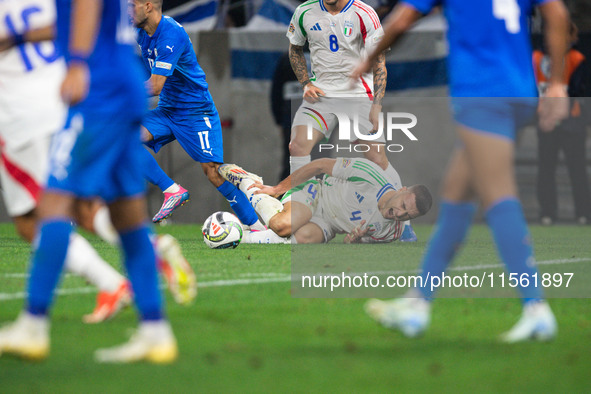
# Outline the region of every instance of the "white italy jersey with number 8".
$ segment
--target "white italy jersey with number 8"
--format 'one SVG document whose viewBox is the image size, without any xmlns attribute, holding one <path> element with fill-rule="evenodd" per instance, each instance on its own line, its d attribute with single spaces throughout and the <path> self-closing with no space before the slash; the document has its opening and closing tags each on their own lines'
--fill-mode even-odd
<svg viewBox="0 0 591 394">
<path fill-rule="evenodd" d="M 325 92 L 327 97 L 367 97 L 373 100 L 373 73 L 367 73 L 357 81 L 352 82 L 349 76 L 356 66 L 372 51 L 384 34 L 378 16 L 370 6 L 358 0 L 350 0 L 339 14 L 333 15 L 328 12 L 321 0 L 311 0 L 298 7 L 292 17 L 287 35 L 292 45 L 303 46 L 307 39 L 309 43 L 312 70 L 311 81 Z"/>
<path fill-rule="evenodd" d="M 59 89 L 65 73 L 65 65 L 52 40 L 38 43 L 28 43 L 0 52 L 0 136 L 4 144 L 13 149 L 41 136 L 52 134 L 62 127 L 65 119 L 66 108 L 59 95 Z M 0 37 L 8 37 L 24 33 L 25 31 L 54 25 L 56 16 L 54 0 L 1 0 L 0 5 Z"/>
</svg>

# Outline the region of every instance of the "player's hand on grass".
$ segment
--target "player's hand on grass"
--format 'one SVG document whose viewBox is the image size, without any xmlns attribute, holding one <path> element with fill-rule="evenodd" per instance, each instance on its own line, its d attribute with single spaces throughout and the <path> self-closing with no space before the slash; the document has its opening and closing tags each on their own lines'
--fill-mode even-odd
<svg viewBox="0 0 591 394">
<path fill-rule="evenodd" d="M 346 235 L 344 239 L 344 243 L 348 244 L 360 242 L 361 238 L 366 235 L 369 231 L 369 227 L 365 227 L 366 221 L 362 220 L 358 226 L 353 229 L 350 233 Z"/>
<path fill-rule="evenodd" d="M 60 92 L 63 100 L 67 103 L 72 105 L 83 101 L 87 96 L 89 88 L 89 74 L 88 65 L 84 62 L 73 62 L 68 67 L 67 73 L 62 83 Z"/>
<path fill-rule="evenodd" d="M 558 84 L 551 84 L 548 87 L 543 97 L 540 98 L 538 108 L 539 121 L 540 129 L 545 132 L 551 131 L 564 119 L 568 117 L 569 111 L 569 101 L 565 86 Z"/>
<path fill-rule="evenodd" d="M 323 90 L 317 87 L 310 82 L 305 85 L 304 88 L 303 98 L 308 102 L 313 103 L 318 102 L 322 96 L 326 96 Z"/>
</svg>

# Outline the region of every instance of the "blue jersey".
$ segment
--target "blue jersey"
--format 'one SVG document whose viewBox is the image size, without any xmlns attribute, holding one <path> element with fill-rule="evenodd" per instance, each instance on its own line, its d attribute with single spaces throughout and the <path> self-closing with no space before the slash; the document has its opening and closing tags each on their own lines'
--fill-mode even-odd
<svg viewBox="0 0 591 394">
<path fill-rule="evenodd" d="M 443 5 L 448 25 L 447 35 L 449 44 L 448 69 L 450 84 L 450 95 L 457 97 L 535 97 L 537 94 L 532 64 L 532 55 L 527 20 L 532 11 L 533 6 L 552 0 L 402 0 L 423 14 L 428 13 L 434 6 Z"/>
<path fill-rule="evenodd" d="M 142 57 L 146 66 L 152 73 L 168 77 L 159 96 L 159 107 L 176 110 L 190 110 L 190 112 L 210 112 L 214 107 L 213 101 L 209 92 L 204 72 L 198 63 L 190 38 L 181 25 L 169 16 L 163 16 L 154 34 L 150 36 L 142 29 L 137 30 L 137 40 L 141 49 Z"/>
<path fill-rule="evenodd" d="M 134 32 L 128 17 L 127 0 L 103 0 L 100 25 L 94 48 L 87 61 L 90 74 L 90 83 L 88 95 L 81 103 L 70 107 L 65 127 L 55 135 L 52 147 L 47 188 L 69 192 L 80 197 L 101 197 L 108 202 L 124 197 L 140 195 L 146 189 L 141 170 L 143 148 L 140 142 L 140 122 L 146 107 L 146 94 L 140 74 L 141 66 L 134 52 Z M 68 45 L 70 37 L 71 0 L 57 0 L 57 40 L 67 61 L 70 57 Z"/>
<path fill-rule="evenodd" d="M 117 101 L 125 100 L 128 95 L 138 95 L 137 85 L 141 68 L 134 53 L 134 32 L 129 22 L 127 0 L 103 0 L 101 23 L 96 40 L 95 47 L 88 60 L 88 64 L 91 77 L 88 97 L 78 105 L 94 108 L 98 106 L 106 110 L 117 107 Z M 69 46 L 70 34 L 71 0 L 56 0 L 57 8 L 57 43 L 68 62 L 70 56 Z M 144 102 L 142 98 L 134 100 L 137 104 L 136 110 L 145 110 Z M 122 95 L 122 91 L 128 93 Z"/>
</svg>

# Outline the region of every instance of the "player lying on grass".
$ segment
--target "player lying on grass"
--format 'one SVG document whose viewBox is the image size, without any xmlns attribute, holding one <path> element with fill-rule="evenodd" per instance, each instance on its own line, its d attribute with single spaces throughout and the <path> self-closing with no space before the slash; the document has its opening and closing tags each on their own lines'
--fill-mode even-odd
<svg viewBox="0 0 591 394">
<path fill-rule="evenodd" d="M 432 197 L 426 186 L 418 185 L 396 189 L 386 179 L 385 172 L 376 164 L 366 159 L 356 158 L 323 158 L 311 162 L 296 171 L 276 186 L 264 186 L 258 176 L 249 173 L 237 166 L 230 164 L 220 166 L 220 174 L 240 188 L 249 198 L 253 206 L 269 230 L 257 232 L 245 232 L 244 243 L 326 243 L 333 239 L 336 234 L 347 234 L 344 243 L 368 243 L 391 242 L 399 239 L 403 231 L 404 221 L 425 215 L 432 206 Z M 280 201 L 272 197 L 285 194 Z M 320 181 L 313 177 L 325 174 Z"/>
</svg>

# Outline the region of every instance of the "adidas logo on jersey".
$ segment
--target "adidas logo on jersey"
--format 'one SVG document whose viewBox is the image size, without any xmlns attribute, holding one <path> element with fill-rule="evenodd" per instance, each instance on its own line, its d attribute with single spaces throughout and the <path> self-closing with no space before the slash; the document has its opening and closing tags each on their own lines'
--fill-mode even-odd
<svg viewBox="0 0 591 394">
<path fill-rule="evenodd" d="M 355 192 L 355 195 L 359 203 L 360 203 L 364 200 L 364 196 L 360 195 L 359 193 Z"/>
<path fill-rule="evenodd" d="M 310 27 L 310 30 L 315 31 L 320 31 L 322 30 L 319 24 L 320 23 L 316 23 L 311 29 Z"/>
</svg>

